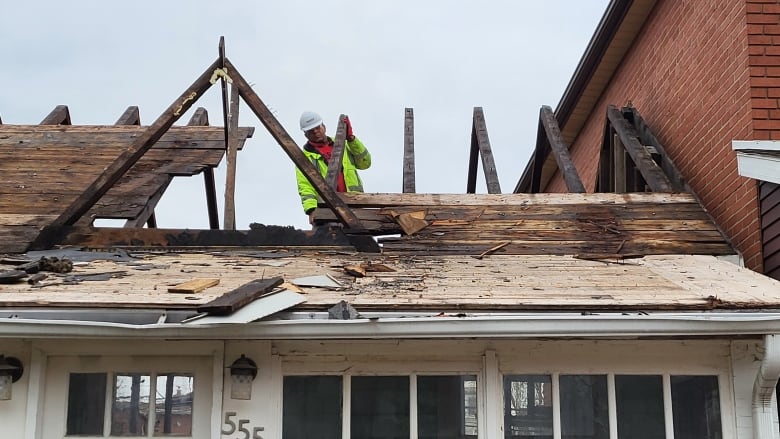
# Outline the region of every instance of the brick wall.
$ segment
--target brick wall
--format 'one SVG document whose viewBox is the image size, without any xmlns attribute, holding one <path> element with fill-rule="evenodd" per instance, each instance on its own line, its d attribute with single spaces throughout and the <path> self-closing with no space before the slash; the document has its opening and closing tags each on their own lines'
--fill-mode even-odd
<svg viewBox="0 0 780 439">
<path fill-rule="evenodd" d="M 777 106 L 780 95 L 780 43 L 774 48 L 773 43 L 780 41 L 780 2 L 751 0 L 659 0 L 641 32 L 576 140 L 571 146 L 572 157 L 587 189 L 593 191 L 597 176 L 598 158 L 606 117 L 606 107 L 611 104 L 620 107 L 630 103 L 637 109 L 721 228 L 744 257 L 746 266 L 757 271 L 762 270 L 759 218 L 756 181 L 738 175 L 736 155 L 731 148 L 732 140 L 780 138 L 780 111 Z M 556 175 L 547 190 L 551 192 L 566 191 L 560 175 Z"/>
</svg>

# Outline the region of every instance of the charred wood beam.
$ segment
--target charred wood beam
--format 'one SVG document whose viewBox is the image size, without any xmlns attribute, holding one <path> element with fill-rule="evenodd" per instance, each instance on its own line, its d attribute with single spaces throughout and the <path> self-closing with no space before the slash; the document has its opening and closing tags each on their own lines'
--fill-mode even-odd
<svg viewBox="0 0 780 439">
<path fill-rule="evenodd" d="M 547 141 L 550 147 L 559 169 L 563 175 L 567 187 L 567 191 L 571 193 L 586 193 L 585 189 L 576 169 L 569 153 L 568 147 L 563 140 L 558 123 L 550 107 L 548 106 L 542 106 L 540 113 L 540 119 L 545 131 Z"/>
<path fill-rule="evenodd" d="M 338 177 L 342 170 L 343 163 L 342 162 L 345 151 L 346 131 L 345 115 L 341 114 L 339 118 L 334 144 L 330 159 L 328 163 L 328 168 L 326 174 L 325 181 L 329 188 L 336 190 L 337 188 Z"/>
<path fill-rule="evenodd" d="M 198 79 L 159 116 L 157 120 L 150 126 L 125 150 L 105 170 L 82 194 L 50 224 L 54 227 L 73 224 L 93 206 L 155 143 L 192 105 L 211 85 L 210 80 L 213 73 L 218 66 L 219 60 L 217 60 L 206 69 Z"/>
<path fill-rule="evenodd" d="M 402 187 L 403 193 L 416 193 L 415 178 L 415 166 L 414 143 L 414 116 L 412 108 L 405 108 L 404 131 L 404 147 L 403 176 Z"/>
<path fill-rule="evenodd" d="M 58 105 L 39 123 L 42 125 L 71 125 L 71 120 L 68 107 L 65 105 Z"/>
<path fill-rule="evenodd" d="M 316 230 L 304 231 L 287 226 L 267 226 L 253 223 L 248 231 L 141 228 L 134 229 L 66 226 L 56 227 L 51 234 L 52 240 L 34 249 L 46 249 L 55 244 L 82 246 L 97 249 L 123 247 L 155 247 L 176 248 L 229 247 L 241 246 L 247 247 L 282 246 L 352 247 L 349 237 L 339 228 L 322 227 Z"/>
<path fill-rule="evenodd" d="M 235 230 L 236 226 L 235 217 L 235 189 L 238 143 L 239 95 L 238 90 L 235 86 L 231 86 L 230 107 L 229 111 L 226 162 L 227 168 L 224 201 L 224 210 L 225 208 L 223 228 L 227 230 Z"/>
<path fill-rule="evenodd" d="M 491 194 L 500 194 L 501 190 L 494 161 L 487 131 L 483 109 L 480 107 L 475 107 L 473 117 L 469 166 L 467 186 L 467 193 L 475 193 L 476 188 L 477 166 L 478 159 L 481 158 L 484 173 L 488 191 Z"/>
<path fill-rule="evenodd" d="M 239 90 L 240 95 L 293 162 L 303 173 L 312 184 L 325 202 L 334 209 L 341 222 L 351 229 L 361 229 L 360 221 L 334 190 L 329 187 L 319 172 L 305 156 L 300 148 L 290 136 L 249 84 L 232 64 L 229 59 L 225 59 L 225 65 L 229 70 L 233 83 Z"/>
<path fill-rule="evenodd" d="M 541 189 L 541 178 L 544 166 L 544 162 L 548 152 L 548 144 L 544 129 L 543 123 L 540 116 L 537 131 L 535 150 L 532 158 L 533 160 L 531 172 L 531 182 L 530 193 L 539 193 Z M 523 181 L 519 181 L 514 193 L 518 193 L 522 182 Z"/>
<path fill-rule="evenodd" d="M 227 315 L 232 313 L 253 301 L 271 292 L 285 281 L 282 277 L 277 276 L 269 279 L 256 279 L 237 288 L 197 308 L 197 312 L 205 312 L 214 315 Z"/>
<path fill-rule="evenodd" d="M 136 106 L 129 106 L 125 111 L 119 118 L 115 123 L 115 125 L 140 125 L 140 117 L 139 108 Z"/>
<path fill-rule="evenodd" d="M 209 222 L 210 229 L 219 229 L 219 224 L 215 177 L 214 176 L 214 171 L 212 167 L 206 167 L 203 172 Z M 209 126 L 207 110 L 202 107 L 198 107 L 188 123 L 188 126 Z"/>
<path fill-rule="evenodd" d="M 612 168 L 612 163 L 614 163 L 614 150 L 612 147 L 612 130 L 610 122 L 606 119 L 602 139 L 602 143 L 600 151 L 598 179 L 596 185 L 595 192 L 614 192 L 614 178 Z"/>
<path fill-rule="evenodd" d="M 647 184 L 653 192 L 674 192 L 674 188 L 662 169 L 653 159 L 651 155 L 645 147 L 639 140 L 639 135 L 633 125 L 623 117 L 623 114 L 614 106 L 608 106 L 607 115 L 609 120 L 631 158 Z"/>
<path fill-rule="evenodd" d="M 670 158 L 665 149 L 649 127 L 642 118 L 636 108 L 632 107 L 626 107 L 621 110 L 625 118 L 632 122 L 638 133 L 640 141 L 644 144 L 653 146 L 657 151 L 660 161 L 659 165 L 669 179 L 675 191 L 685 191 L 693 193 L 692 189 L 688 184 L 686 180 Z"/>
</svg>

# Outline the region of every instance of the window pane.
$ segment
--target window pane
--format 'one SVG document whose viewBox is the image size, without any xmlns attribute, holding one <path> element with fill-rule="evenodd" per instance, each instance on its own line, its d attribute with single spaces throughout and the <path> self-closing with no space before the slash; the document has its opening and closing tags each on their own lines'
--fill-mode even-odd
<svg viewBox="0 0 780 439">
<path fill-rule="evenodd" d="M 544 439 L 553 437 L 552 396 L 551 377 L 547 375 L 513 375 L 504 377 L 505 438 L 539 438 Z"/>
<path fill-rule="evenodd" d="M 107 373 L 71 373 L 69 379 L 68 402 L 66 435 L 103 435 L 107 379 Z"/>
<path fill-rule="evenodd" d="M 114 386 L 111 422 L 111 436 L 130 436 L 147 435 L 147 430 L 149 411 L 150 383 L 150 374 L 116 374 L 114 381 Z"/>
<path fill-rule="evenodd" d="M 193 377 L 189 375 L 177 374 L 157 375 L 156 384 L 155 413 L 154 436 L 190 436 L 192 432 L 193 384 Z"/>
<path fill-rule="evenodd" d="M 405 376 L 359 376 L 351 378 L 351 437 L 355 439 L 408 439 L 410 434 L 409 421 L 409 378 Z"/>
<path fill-rule="evenodd" d="M 342 378 L 338 376 L 285 376 L 283 384 L 283 439 L 306 439 L 310 438 L 337 439 L 342 438 Z"/>
<path fill-rule="evenodd" d="M 418 376 L 417 381 L 418 425 L 418 439 L 444 439 L 477 438 L 477 395 L 476 376 Z"/>
<path fill-rule="evenodd" d="M 720 416 L 718 380 L 716 376 L 671 376 L 671 385 L 674 432 L 675 438 L 698 439 L 722 439 L 722 432 Z"/>
<path fill-rule="evenodd" d="M 641 439 L 665 439 L 665 428 L 663 390 L 663 381 L 661 376 L 633 375 L 617 375 L 615 380 L 618 438 Z"/>
<path fill-rule="evenodd" d="M 561 375 L 559 379 L 560 393 L 561 435 L 563 439 L 609 439 L 609 422 L 607 388 L 607 377 L 603 375 Z"/>
</svg>

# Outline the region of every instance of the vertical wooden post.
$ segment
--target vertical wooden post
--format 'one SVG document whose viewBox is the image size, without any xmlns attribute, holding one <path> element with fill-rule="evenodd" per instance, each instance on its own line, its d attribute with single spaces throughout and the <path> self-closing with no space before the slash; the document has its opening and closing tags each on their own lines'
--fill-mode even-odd
<svg viewBox="0 0 780 439">
<path fill-rule="evenodd" d="M 501 194 L 500 186 L 489 140 L 483 111 L 481 107 L 474 107 L 471 139 L 471 143 L 467 189 L 467 193 L 475 193 L 476 187 L 476 178 L 478 154 L 482 162 L 488 193 L 493 194 Z"/>
<path fill-rule="evenodd" d="M 414 116 L 412 108 L 405 108 L 404 129 L 404 150 L 403 173 L 403 179 L 402 183 L 403 189 L 403 193 L 416 193 L 415 172 L 414 137 Z"/>
<path fill-rule="evenodd" d="M 238 90 L 235 86 L 231 86 L 230 105 L 229 115 L 226 162 L 227 168 L 224 201 L 225 205 L 224 222 L 223 226 L 225 230 L 236 230 L 235 213 L 235 191 L 236 169 L 238 133 L 239 105 L 239 94 Z"/>
</svg>

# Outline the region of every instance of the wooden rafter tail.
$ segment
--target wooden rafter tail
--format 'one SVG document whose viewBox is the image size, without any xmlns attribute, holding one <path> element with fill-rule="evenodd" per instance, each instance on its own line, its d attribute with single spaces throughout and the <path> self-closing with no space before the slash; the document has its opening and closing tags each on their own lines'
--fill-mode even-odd
<svg viewBox="0 0 780 439">
<path fill-rule="evenodd" d="M 238 90 L 235 86 L 231 86 L 229 118 L 229 123 L 226 160 L 227 164 L 225 191 L 225 205 L 224 222 L 223 227 L 227 230 L 236 230 L 235 211 L 235 189 L 238 141 L 239 98 L 239 94 Z"/>
<path fill-rule="evenodd" d="M 564 178 L 569 193 L 586 193 L 585 189 L 576 169 L 569 153 L 568 147 L 563 140 L 557 120 L 549 106 L 543 106 L 540 111 L 540 120 L 545 132 L 547 140 L 557 164 Z"/>
<path fill-rule="evenodd" d="M 58 105 L 39 123 L 42 125 L 71 125 L 71 120 L 68 107 L 65 105 Z"/>
<path fill-rule="evenodd" d="M 548 144 L 541 116 L 538 123 L 535 149 L 532 157 L 531 180 L 529 192 L 532 193 L 539 193 L 541 190 L 541 183 L 544 166 L 548 151 Z M 515 193 L 519 191 L 522 180 L 518 183 Z"/>
<path fill-rule="evenodd" d="M 211 86 L 210 79 L 214 71 L 220 65 L 217 59 L 213 64 L 206 69 L 200 77 L 159 116 L 155 122 L 151 125 L 121 154 L 116 158 L 92 184 L 67 208 L 55 219 L 51 226 L 72 225 L 94 205 L 112 186 L 118 182 L 128 169 L 132 167 L 193 104 Z"/>
<path fill-rule="evenodd" d="M 483 109 L 475 106 L 473 115 L 472 134 L 472 158 L 474 153 L 475 145 L 478 150 L 483 167 L 488 193 L 493 194 L 501 194 L 500 185 L 489 139 Z M 476 177 L 476 163 L 474 166 L 473 176 Z M 472 159 L 470 162 L 470 179 L 472 174 L 471 167 Z M 470 193 L 474 193 L 474 187 Z"/>
<path fill-rule="evenodd" d="M 467 182 L 466 193 L 472 194 L 476 192 L 477 172 L 479 157 L 479 149 L 476 130 L 476 121 L 474 117 L 472 120 L 469 155 L 469 163 L 467 177 Z"/>
<path fill-rule="evenodd" d="M 335 190 L 337 189 L 338 176 L 341 172 L 343 163 L 342 162 L 345 151 L 346 131 L 345 115 L 341 114 L 339 118 L 333 149 L 331 154 L 331 158 L 328 163 L 328 167 L 325 179 L 327 186 Z"/>
<path fill-rule="evenodd" d="M 651 155 L 638 139 L 639 135 L 634 127 L 624 118 L 622 113 L 614 106 L 609 106 L 607 113 L 608 118 L 623 145 L 647 184 L 653 192 L 674 192 L 673 186 L 664 172 L 661 168 L 653 159 Z"/>
<path fill-rule="evenodd" d="M 414 142 L 414 116 L 412 108 L 405 108 L 404 129 L 404 147 L 403 170 L 403 176 L 402 187 L 403 193 L 416 193 L 415 178 L 415 165 Z"/>
<path fill-rule="evenodd" d="M 693 193 L 693 189 L 689 185 L 683 175 L 673 162 L 660 142 L 650 128 L 645 122 L 635 107 L 624 107 L 621 111 L 626 117 L 630 117 L 639 135 L 640 142 L 645 145 L 652 145 L 660 156 L 660 161 L 659 165 L 669 179 L 675 191 L 684 192 L 682 191 Z"/>
<path fill-rule="evenodd" d="M 329 187 L 319 172 L 305 156 L 299 147 L 230 61 L 226 58 L 225 65 L 228 70 L 234 85 L 238 88 L 240 95 L 265 127 L 295 164 L 305 175 L 325 202 L 333 209 L 341 222 L 351 229 L 360 230 L 362 227 L 359 219 L 341 199 L 335 191 Z"/>
<path fill-rule="evenodd" d="M 210 229 L 219 229 L 219 221 L 214 170 L 212 167 L 207 167 L 203 170 L 204 180 L 204 187 L 205 191 Z M 188 123 L 187 126 L 209 126 L 208 112 L 204 107 L 198 107 Z"/>
</svg>

